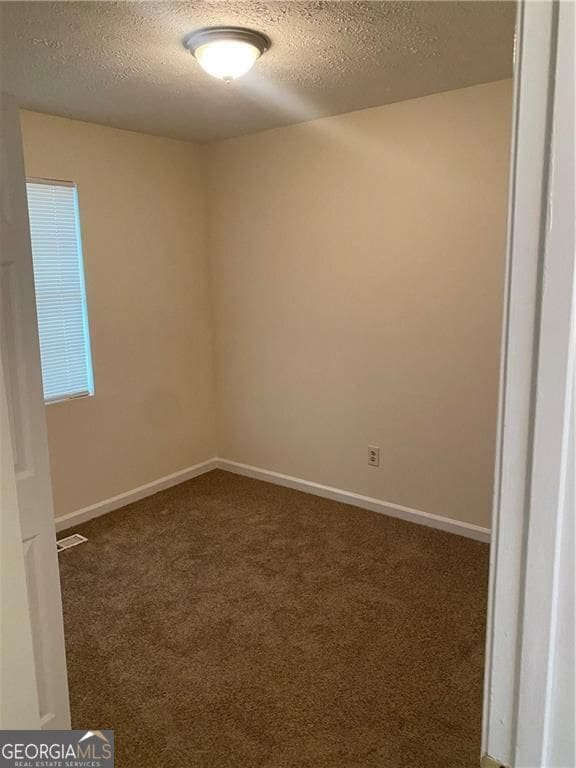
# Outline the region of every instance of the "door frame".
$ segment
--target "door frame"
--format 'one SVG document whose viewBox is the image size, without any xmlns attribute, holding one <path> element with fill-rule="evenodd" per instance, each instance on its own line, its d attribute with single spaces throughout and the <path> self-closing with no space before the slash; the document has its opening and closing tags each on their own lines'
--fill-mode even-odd
<svg viewBox="0 0 576 768">
<path fill-rule="evenodd" d="M 570 459 L 573 434 L 574 306 L 574 2 L 534 2 L 523 0 L 518 7 L 507 257 L 496 468 L 494 492 L 482 749 L 486 765 L 505 765 L 520 768 L 552 768 L 550 728 L 570 729 L 570 708 L 563 713 L 554 706 L 553 693 L 557 630 L 567 608 L 559 579 L 561 552 L 572 534 L 567 523 L 573 502 L 565 493 L 574 480 L 574 464 Z M 574 669 L 574 649 L 562 662 Z"/>
</svg>

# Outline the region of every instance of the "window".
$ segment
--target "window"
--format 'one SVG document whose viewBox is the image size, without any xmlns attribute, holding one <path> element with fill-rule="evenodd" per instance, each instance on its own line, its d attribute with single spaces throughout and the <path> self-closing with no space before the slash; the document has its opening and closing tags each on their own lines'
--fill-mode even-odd
<svg viewBox="0 0 576 768">
<path fill-rule="evenodd" d="M 42 370 L 45 403 L 94 393 L 84 278 L 77 191 L 74 183 L 33 179 L 27 181 L 27 191 Z"/>
</svg>

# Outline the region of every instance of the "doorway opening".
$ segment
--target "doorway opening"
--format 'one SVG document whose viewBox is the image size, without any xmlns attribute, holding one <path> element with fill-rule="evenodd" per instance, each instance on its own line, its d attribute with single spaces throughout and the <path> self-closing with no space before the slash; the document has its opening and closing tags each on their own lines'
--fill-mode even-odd
<svg viewBox="0 0 576 768">
<path fill-rule="evenodd" d="M 8 31 L 69 28 L 88 35 L 95 17 L 111 47 L 81 63 L 76 91 L 55 82 L 46 103 L 34 91 L 20 113 L 46 397 L 49 366 L 58 363 L 77 388 L 61 390 L 45 411 L 57 531 L 86 535 L 86 544 L 59 554 L 73 725 L 116 729 L 121 765 L 141 765 L 144 753 L 160 764 L 172 748 L 193 744 L 193 765 L 472 765 L 480 750 L 483 664 L 504 284 L 512 105 L 512 59 L 515 7 L 512 3 L 268 4 L 271 48 L 244 81 L 228 85 L 208 80 L 180 44 L 157 80 L 112 54 L 115 30 L 123 29 L 123 50 L 138 55 L 131 33 L 152 26 L 150 50 L 179 26 L 177 9 L 153 3 L 115 8 L 100 3 L 31 9 L 14 2 L 4 12 Z M 53 196 L 74 188 L 74 225 L 55 206 L 32 208 L 39 178 Z M 183 121 L 159 85 L 172 71 L 171 93 L 195 104 Z M 9 45 L 6 60 L 17 90 L 33 86 Z M 86 101 L 85 87 L 112 65 L 110 79 Z M 31 60 L 62 68 L 47 42 Z M 297 41 L 300 58 L 286 75 L 286 54 Z M 347 49 L 350 30 L 371 55 Z M 47 682 L 44 709 L 51 712 L 55 688 Z"/>
</svg>

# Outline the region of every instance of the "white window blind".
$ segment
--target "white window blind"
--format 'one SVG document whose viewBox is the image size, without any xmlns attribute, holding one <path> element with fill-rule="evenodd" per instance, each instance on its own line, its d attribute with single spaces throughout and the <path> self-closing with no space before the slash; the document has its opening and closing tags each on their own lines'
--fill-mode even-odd
<svg viewBox="0 0 576 768">
<path fill-rule="evenodd" d="M 44 394 L 45 401 L 49 402 L 93 393 L 93 381 L 83 267 L 77 191 L 73 182 L 35 180 L 27 181 L 28 204 L 36 297 Z"/>
</svg>

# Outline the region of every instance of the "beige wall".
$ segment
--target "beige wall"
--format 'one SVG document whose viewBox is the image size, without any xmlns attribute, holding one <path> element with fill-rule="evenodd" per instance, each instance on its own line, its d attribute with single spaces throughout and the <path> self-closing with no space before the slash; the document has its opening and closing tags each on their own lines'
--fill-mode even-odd
<svg viewBox="0 0 576 768">
<path fill-rule="evenodd" d="M 27 175 L 72 180 L 78 184 L 96 396 L 51 405 L 46 408 L 57 516 L 94 503 L 210 458 L 216 454 L 213 393 L 214 389 L 205 226 L 205 208 L 200 149 L 193 145 L 24 111 L 22 125 Z"/>
<path fill-rule="evenodd" d="M 27 112 L 21 114 L 28 175 L 73 180 L 78 183 L 95 378 L 96 396 L 47 406 L 56 513 L 61 516 L 217 455 L 478 525 L 490 525 L 504 252 L 511 86 L 507 80 L 258 134 L 205 147 Z M 367 467 L 367 445 L 381 446 L 381 467 Z"/>
<path fill-rule="evenodd" d="M 220 456 L 475 524 L 489 525 L 493 474 L 512 84 L 507 80 L 222 142 L 209 148 L 209 226 L 215 312 Z M 381 446 L 381 467 L 367 467 L 367 444 Z"/>
</svg>

